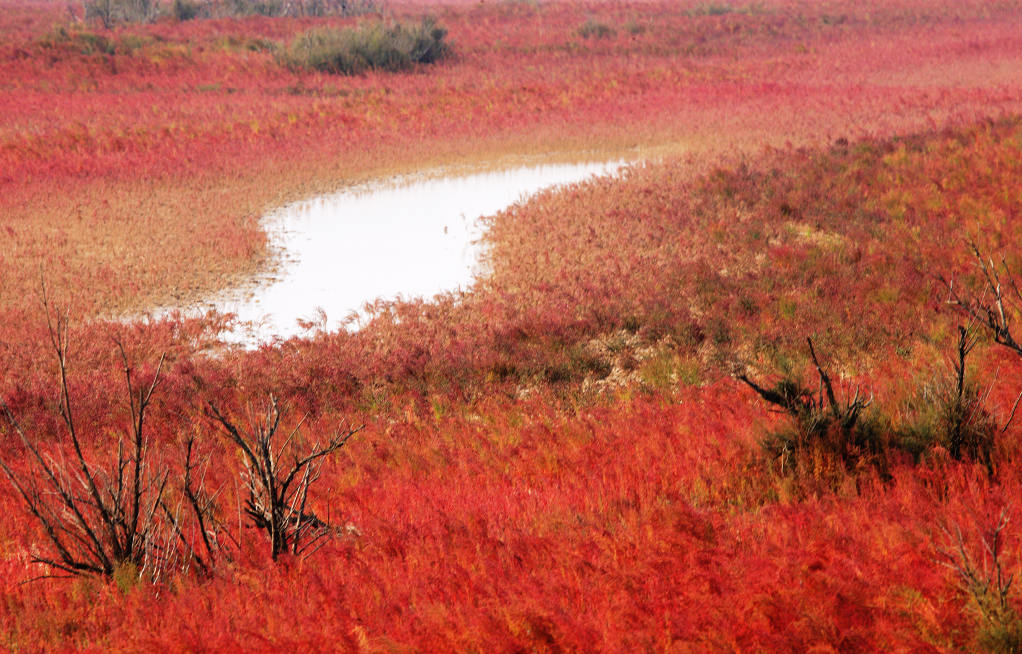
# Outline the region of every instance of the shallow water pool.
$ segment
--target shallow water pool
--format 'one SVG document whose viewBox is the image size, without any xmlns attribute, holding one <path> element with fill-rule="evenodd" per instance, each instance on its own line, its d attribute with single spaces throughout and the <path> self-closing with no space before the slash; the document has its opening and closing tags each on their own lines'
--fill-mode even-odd
<svg viewBox="0 0 1022 654">
<path fill-rule="evenodd" d="M 402 179 L 387 183 L 375 183 L 283 207 L 264 218 L 264 225 L 282 262 L 272 275 L 256 280 L 254 287 L 228 290 L 202 305 L 238 315 L 239 325 L 226 339 L 251 346 L 304 333 L 310 324 L 329 330 L 339 329 L 347 316 L 375 299 L 427 297 L 469 286 L 478 268 L 481 231 L 478 218 L 495 213 L 544 188 L 580 181 L 592 176 L 616 172 L 623 162 L 534 166 L 437 179 Z"/>
</svg>

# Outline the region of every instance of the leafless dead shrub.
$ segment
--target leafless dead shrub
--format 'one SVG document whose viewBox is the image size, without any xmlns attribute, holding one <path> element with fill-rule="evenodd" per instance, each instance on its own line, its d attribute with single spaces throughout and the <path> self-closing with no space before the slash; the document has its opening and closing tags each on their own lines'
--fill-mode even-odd
<svg viewBox="0 0 1022 654">
<path fill-rule="evenodd" d="M 51 434 L 29 433 L 6 402 L 0 399 L 7 438 L 14 437 L 23 447 L 28 460 L 18 460 L 17 449 L 6 445 L 0 448 L 0 467 L 45 533 L 50 551 L 34 555 L 32 560 L 71 575 L 92 574 L 123 580 L 147 577 L 157 579 L 168 572 L 197 562 L 203 568 L 208 564 L 197 556 L 178 519 L 163 509 L 171 475 L 150 440 L 147 417 L 163 368 L 163 356 L 148 379 L 138 381 L 122 344 L 115 342 L 124 371 L 125 393 L 131 419 L 126 433 L 118 438 L 115 451 L 109 458 L 92 451 L 76 417 L 76 403 L 68 384 L 69 315 L 51 310 L 44 298 L 43 303 L 50 343 L 58 365 L 58 411 L 64 433 L 54 441 Z"/>
<path fill-rule="evenodd" d="M 244 510 L 254 526 L 265 532 L 269 539 L 273 559 L 284 553 L 299 555 L 312 552 L 330 531 L 329 525 L 308 508 L 309 488 L 319 479 L 323 460 L 344 446 L 362 427 L 342 428 L 332 434 L 324 443 L 306 441 L 299 432 L 305 417 L 286 433 L 281 427 L 285 411 L 274 397 L 270 397 L 262 414 L 258 416 L 249 411 L 247 429 L 238 427 L 236 421 L 213 402 L 207 403 L 207 415 L 217 424 L 242 454 L 245 468 L 242 479 L 246 494 Z"/>
<path fill-rule="evenodd" d="M 989 331 L 995 342 L 1022 356 L 1022 345 L 1015 338 L 1011 331 L 1013 319 L 1022 311 L 1022 293 L 1012 271 L 1004 259 L 998 265 L 992 258 L 984 257 L 976 244 L 970 241 L 969 245 L 980 271 L 981 288 L 977 289 L 964 288 L 955 284 L 953 279 L 941 278 L 948 290 L 947 303 L 970 317 Z"/>
</svg>

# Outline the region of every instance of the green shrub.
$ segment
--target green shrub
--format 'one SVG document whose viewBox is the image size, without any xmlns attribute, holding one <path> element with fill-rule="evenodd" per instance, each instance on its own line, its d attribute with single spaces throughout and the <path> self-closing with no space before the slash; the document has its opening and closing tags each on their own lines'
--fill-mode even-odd
<svg viewBox="0 0 1022 654">
<path fill-rule="evenodd" d="M 637 36 L 646 32 L 646 26 L 633 19 L 631 19 L 624 24 L 624 28 L 627 33 L 633 36 Z"/>
<path fill-rule="evenodd" d="M 994 468 L 994 444 L 998 429 L 995 418 L 984 406 L 984 395 L 977 384 L 968 378 L 965 360 L 977 343 L 975 336 L 966 327 L 960 327 L 956 355 L 951 373 L 939 376 L 923 386 L 919 395 L 908 407 L 908 413 L 911 417 L 907 425 L 901 428 L 898 436 L 901 447 L 916 456 L 936 446 L 943 447 L 955 460 L 969 460 L 982 463 L 992 475 Z"/>
<path fill-rule="evenodd" d="M 174 0 L 171 10 L 172 16 L 179 21 L 185 21 L 194 19 L 198 17 L 201 9 L 200 5 L 193 0 Z"/>
<path fill-rule="evenodd" d="M 828 476 L 840 468 L 851 471 L 871 467 L 882 471 L 886 470 L 889 428 L 879 417 L 865 413 L 873 401 L 861 398 L 857 390 L 853 398 L 843 403 L 838 401 L 830 378 L 819 362 L 810 339 L 810 353 L 819 378 L 818 391 L 814 392 L 798 379 L 786 376 L 770 387 L 763 387 L 743 373 L 737 376 L 762 398 L 789 416 L 789 425 L 766 435 L 761 443 L 781 474 L 819 477 Z"/>
<path fill-rule="evenodd" d="M 581 37 L 586 39 L 593 38 L 600 39 L 614 37 L 615 32 L 611 27 L 603 23 L 598 22 L 590 18 L 578 28 L 578 33 Z"/>
<path fill-rule="evenodd" d="M 449 54 L 449 47 L 445 42 L 446 30 L 427 17 L 417 24 L 400 24 L 389 26 L 378 23 L 349 29 L 321 28 L 308 31 L 295 38 L 280 55 L 281 62 L 293 70 L 308 69 L 337 74 L 354 75 L 370 70 L 399 71 L 411 68 L 418 64 L 435 63 Z"/>
<path fill-rule="evenodd" d="M 983 405 L 983 397 L 977 385 L 973 383 L 966 384 L 960 393 L 948 379 L 937 378 L 923 386 L 918 399 L 909 406 L 913 419 L 900 430 L 899 436 L 903 449 L 917 455 L 936 446 L 943 447 L 956 461 L 965 459 L 982 463 L 991 473 L 993 469 L 993 448 L 997 427 L 993 417 Z"/>
<path fill-rule="evenodd" d="M 783 379 L 774 387 L 773 392 L 786 393 L 797 400 L 789 414 L 791 421 L 786 427 L 767 434 L 762 441 L 762 445 L 769 458 L 776 464 L 780 472 L 786 474 L 821 476 L 821 473 L 843 468 L 852 471 L 870 467 L 882 470 L 886 469 L 889 427 L 875 414 L 860 414 L 869 404 L 856 398 L 845 405 L 828 406 L 826 401 L 814 396 L 809 389 L 790 379 Z"/>
<path fill-rule="evenodd" d="M 703 4 L 689 11 L 689 15 L 696 16 L 706 15 L 707 16 L 717 16 L 729 14 L 735 11 L 735 8 L 727 4 L 711 3 Z"/>
<path fill-rule="evenodd" d="M 90 31 L 79 26 L 66 27 L 59 26 L 40 38 L 38 42 L 42 47 L 67 52 L 75 52 L 85 55 L 121 55 L 130 56 L 141 50 L 152 47 L 157 41 L 154 37 L 147 35 L 125 33 L 117 37 L 111 34 L 105 35 L 101 33 Z"/>
</svg>

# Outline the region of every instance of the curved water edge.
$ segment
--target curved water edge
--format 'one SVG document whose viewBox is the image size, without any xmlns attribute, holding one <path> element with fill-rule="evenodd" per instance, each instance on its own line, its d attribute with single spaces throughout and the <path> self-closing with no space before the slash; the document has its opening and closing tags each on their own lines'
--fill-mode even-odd
<svg viewBox="0 0 1022 654">
<path fill-rule="evenodd" d="M 272 273 L 264 274 L 243 287 L 229 289 L 190 307 L 167 307 L 158 314 L 180 310 L 187 314 L 211 309 L 238 316 L 232 331 L 222 334 L 223 340 L 250 347 L 320 329 L 335 330 L 354 323 L 349 319 L 366 304 L 377 299 L 429 297 L 469 286 L 479 271 L 482 230 L 479 218 L 495 213 L 543 189 L 618 172 L 625 162 L 539 165 L 442 178 L 404 178 L 367 184 L 285 206 L 262 219 L 279 263 Z"/>
</svg>

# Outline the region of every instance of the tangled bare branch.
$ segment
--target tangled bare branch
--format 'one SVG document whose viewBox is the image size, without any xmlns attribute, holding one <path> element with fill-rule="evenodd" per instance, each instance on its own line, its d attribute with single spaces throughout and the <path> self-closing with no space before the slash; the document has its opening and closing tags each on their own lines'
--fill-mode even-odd
<svg viewBox="0 0 1022 654">
<path fill-rule="evenodd" d="M 75 404 L 68 382 L 69 315 L 52 309 L 44 295 L 43 304 L 50 343 L 58 368 L 58 413 L 63 425 L 64 439 L 51 448 L 43 445 L 47 439 L 27 432 L 7 403 L 0 398 L 0 410 L 9 430 L 27 451 L 29 471 L 18 467 L 9 448 L 0 448 L 0 468 L 44 530 L 52 552 L 35 556 L 34 561 L 71 574 L 95 574 L 110 577 L 121 567 L 129 564 L 138 575 L 159 576 L 163 570 L 187 559 L 189 555 L 178 547 L 169 547 L 180 527 L 177 522 L 165 520 L 159 510 L 166 492 L 170 474 L 155 463 L 147 430 L 147 416 L 165 364 L 162 356 L 150 380 L 137 382 L 122 343 L 115 341 L 123 369 L 130 421 L 126 436 L 118 439 L 114 460 L 104 465 L 91 459 L 76 417 Z"/>
<path fill-rule="evenodd" d="M 363 426 L 341 429 L 333 434 L 326 443 L 313 442 L 303 449 L 299 430 L 305 421 L 305 416 L 283 437 L 281 422 L 285 411 L 272 395 L 261 417 L 250 420 L 249 430 L 239 428 L 233 419 L 212 402 L 207 404 L 207 415 L 220 426 L 231 442 L 241 450 L 246 468 L 243 478 L 246 491 L 245 511 L 255 527 L 265 531 L 270 540 L 272 559 L 287 552 L 297 555 L 309 552 L 329 531 L 329 526 L 307 507 L 309 487 L 320 478 L 322 459 L 342 448 Z"/>
<path fill-rule="evenodd" d="M 1014 275 L 1003 258 L 998 266 L 992 258 L 984 257 L 976 244 L 970 240 L 969 245 L 980 270 L 984 286 L 980 292 L 961 292 L 952 279 L 940 278 L 949 291 L 946 303 L 967 315 L 988 329 L 996 342 L 1022 356 L 1022 345 L 1015 338 L 1011 331 L 1013 318 L 1022 308 L 1022 293 Z"/>
</svg>

